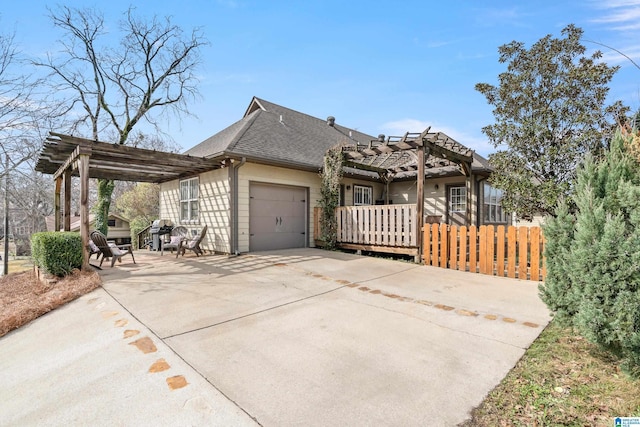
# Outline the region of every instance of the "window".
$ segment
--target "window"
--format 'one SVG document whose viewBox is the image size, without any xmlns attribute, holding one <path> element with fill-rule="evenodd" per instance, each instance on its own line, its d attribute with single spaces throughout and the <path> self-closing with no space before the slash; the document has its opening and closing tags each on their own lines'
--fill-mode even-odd
<svg viewBox="0 0 640 427">
<path fill-rule="evenodd" d="M 450 187 L 449 200 L 449 213 L 465 213 L 467 205 L 466 198 L 466 187 Z"/>
<path fill-rule="evenodd" d="M 493 187 L 491 185 L 484 183 L 484 199 L 483 203 L 484 221 L 486 223 L 508 223 L 508 216 L 501 206 L 501 200 L 503 196 L 503 191 Z"/>
<path fill-rule="evenodd" d="M 114 219 L 108 219 L 107 222 L 108 227 L 116 227 L 116 220 Z"/>
<path fill-rule="evenodd" d="M 355 206 L 362 205 L 371 205 L 373 200 L 372 193 L 372 187 L 363 186 L 359 185 L 353 185 L 353 198 Z"/>
<path fill-rule="evenodd" d="M 198 200 L 199 194 L 199 178 L 192 178 L 186 180 L 180 181 L 180 217 L 181 221 L 186 222 L 190 221 L 194 222 L 198 220 L 198 216 L 199 204 Z"/>
</svg>

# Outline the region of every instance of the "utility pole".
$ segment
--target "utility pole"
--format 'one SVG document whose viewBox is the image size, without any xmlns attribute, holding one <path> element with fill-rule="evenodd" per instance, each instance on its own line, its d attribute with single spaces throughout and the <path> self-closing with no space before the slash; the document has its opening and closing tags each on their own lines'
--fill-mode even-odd
<svg viewBox="0 0 640 427">
<path fill-rule="evenodd" d="M 3 272 L 4 276 L 8 274 L 9 236 L 8 230 L 9 230 L 9 165 L 9 156 L 7 153 L 5 156 L 5 183 L 4 206 L 4 239 Z"/>
<path fill-rule="evenodd" d="M 2 257 L 2 261 L 4 265 L 2 272 L 5 275 L 9 274 L 9 155 L 5 153 L 4 174 L 4 254 Z"/>
</svg>

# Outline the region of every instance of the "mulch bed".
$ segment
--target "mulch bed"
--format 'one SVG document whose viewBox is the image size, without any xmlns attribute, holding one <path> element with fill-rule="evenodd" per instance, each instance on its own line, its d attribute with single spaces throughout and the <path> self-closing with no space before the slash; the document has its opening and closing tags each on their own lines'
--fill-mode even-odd
<svg viewBox="0 0 640 427">
<path fill-rule="evenodd" d="M 53 282 L 39 280 L 33 271 L 15 273 L 0 277 L 0 337 L 17 328 L 60 306 L 65 304 L 95 289 L 101 285 L 101 280 L 98 274 L 94 272 L 87 272 L 75 271 L 70 275 Z"/>
</svg>

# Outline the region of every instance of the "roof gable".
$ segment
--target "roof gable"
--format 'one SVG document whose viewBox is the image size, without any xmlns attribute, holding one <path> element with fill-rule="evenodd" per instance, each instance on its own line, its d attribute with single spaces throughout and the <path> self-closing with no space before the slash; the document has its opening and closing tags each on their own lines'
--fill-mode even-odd
<svg viewBox="0 0 640 427">
<path fill-rule="evenodd" d="M 334 123 L 330 125 L 327 121 L 254 97 L 246 111 L 242 119 L 187 151 L 185 154 L 207 157 L 221 156 L 226 157 L 245 157 L 252 161 L 315 170 L 321 168 L 326 150 L 335 145 L 346 142 L 353 143 L 358 142 L 362 144 L 368 143 L 374 137 Z"/>
</svg>

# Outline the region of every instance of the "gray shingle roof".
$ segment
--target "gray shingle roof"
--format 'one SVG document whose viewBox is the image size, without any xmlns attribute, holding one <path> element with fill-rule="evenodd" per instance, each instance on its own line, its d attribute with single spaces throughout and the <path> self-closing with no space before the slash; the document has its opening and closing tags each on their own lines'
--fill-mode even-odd
<svg viewBox="0 0 640 427">
<path fill-rule="evenodd" d="M 225 129 L 192 148 L 185 153 L 193 156 L 210 157 L 227 156 L 231 157 L 242 156 L 254 161 L 298 167 L 306 169 L 318 169 L 322 167 L 324 155 L 329 148 L 341 142 L 358 142 L 362 144 L 367 143 L 375 137 L 336 124 L 329 126 L 327 121 L 254 97 L 243 118 Z"/>
<path fill-rule="evenodd" d="M 185 154 L 201 157 L 245 157 L 251 161 L 310 170 L 319 170 L 322 166 L 325 153 L 331 147 L 340 143 L 358 143 L 364 145 L 378 138 L 337 124 L 330 126 L 327 121 L 254 97 L 242 119 L 188 150 Z M 486 159 L 474 153 L 472 167 L 475 172 L 489 172 L 491 168 Z M 458 173 L 454 167 L 451 171 L 439 167 L 438 170 L 427 171 L 428 176 L 439 176 Z"/>
</svg>

